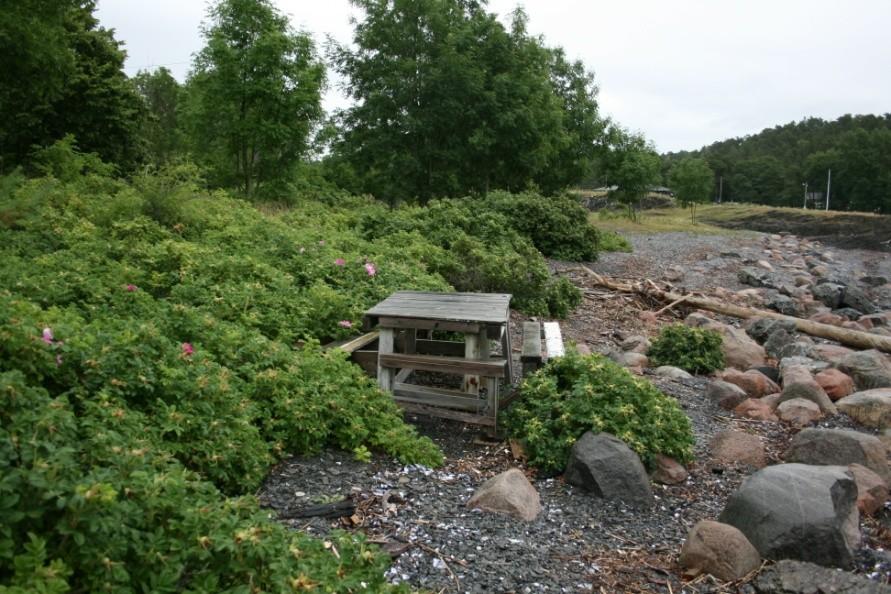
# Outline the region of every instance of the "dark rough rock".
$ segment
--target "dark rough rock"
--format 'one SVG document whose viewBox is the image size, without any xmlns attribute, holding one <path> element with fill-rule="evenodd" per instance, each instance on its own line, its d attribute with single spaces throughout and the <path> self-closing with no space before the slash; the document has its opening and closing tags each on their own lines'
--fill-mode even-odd
<svg viewBox="0 0 891 594">
<path fill-rule="evenodd" d="M 841 306 L 845 291 L 845 287 L 835 283 L 818 281 L 818 284 L 812 287 L 811 291 L 815 299 L 823 303 L 830 308 L 835 309 Z"/>
<path fill-rule="evenodd" d="M 706 396 L 716 404 L 721 407 L 727 410 L 732 410 L 748 397 L 745 391 L 737 385 L 721 380 L 714 380 L 707 385 L 706 392 Z"/>
<path fill-rule="evenodd" d="M 767 377 L 775 383 L 779 384 L 780 380 L 780 373 L 778 367 L 768 366 L 758 366 L 751 369 L 758 371 Z"/>
<path fill-rule="evenodd" d="M 788 358 L 789 357 L 809 357 L 813 348 L 813 343 L 803 340 L 800 338 L 794 342 L 784 345 L 780 350 L 777 356 L 778 359 Z"/>
<path fill-rule="evenodd" d="M 877 309 L 875 305 L 863 290 L 856 286 L 850 286 L 846 288 L 843 296 L 842 305 L 852 308 L 866 314 L 871 314 L 876 313 Z"/>
<path fill-rule="evenodd" d="M 781 359 L 783 349 L 789 345 L 794 344 L 798 338 L 798 334 L 794 332 L 790 332 L 782 328 L 778 328 L 771 332 L 764 344 L 764 348 L 769 355 L 777 359 Z"/>
<path fill-rule="evenodd" d="M 783 560 L 764 570 L 755 580 L 753 585 L 757 594 L 891 594 L 891 587 L 870 580 L 862 576 L 827 568 L 811 563 L 788 560 Z"/>
<path fill-rule="evenodd" d="M 506 514 L 528 521 L 534 520 L 541 511 L 540 497 L 534 486 L 528 480 L 521 470 L 514 468 L 503 472 L 489 479 L 481 485 L 467 503 L 468 508 Z"/>
<path fill-rule="evenodd" d="M 839 309 L 835 309 L 832 313 L 842 317 L 848 320 L 855 321 L 864 315 L 862 311 L 849 307 L 844 307 Z"/>
<path fill-rule="evenodd" d="M 859 281 L 864 284 L 871 287 L 875 287 L 883 285 L 889 282 L 888 278 L 883 276 L 867 275 L 860 278 Z"/>
<path fill-rule="evenodd" d="M 891 469 L 887 464 L 885 447 L 877 437 L 856 431 L 839 429 L 805 429 L 794 437 L 784 457 L 787 462 L 816 465 L 837 466 L 846 466 L 852 464 L 860 464 L 875 472 L 886 481 L 891 480 Z"/>
<path fill-rule="evenodd" d="M 868 350 L 851 353 L 841 360 L 839 368 L 851 377 L 859 390 L 869 390 L 878 388 L 891 387 L 891 365 L 885 355 L 877 350 Z"/>
<path fill-rule="evenodd" d="M 689 571 L 706 572 L 724 581 L 731 581 L 739 579 L 759 568 L 761 561 L 760 555 L 741 531 L 732 526 L 709 520 L 702 520 L 691 529 L 681 550 L 679 560 L 680 565 Z"/>
<path fill-rule="evenodd" d="M 796 464 L 781 464 L 765 468 L 751 475 L 731 497 L 719 517 L 719 521 L 733 525 L 740 529 L 763 557 L 774 560 L 791 559 L 814 562 L 822 565 L 849 568 L 854 565 L 854 549 L 860 544 L 859 513 L 856 506 L 857 486 L 845 467 Z"/>
<path fill-rule="evenodd" d="M 800 316 L 802 312 L 799 302 L 791 297 L 783 294 L 778 294 L 766 301 L 766 306 L 782 314 L 792 316 Z"/>
<path fill-rule="evenodd" d="M 779 320 L 768 318 L 754 318 L 746 324 L 746 332 L 755 340 L 763 344 L 774 330 L 782 329 L 788 332 L 794 332 L 796 328 L 794 322 L 787 320 Z"/>
<path fill-rule="evenodd" d="M 655 502 L 647 474 L 638 456 L 622 441 L 610 434 L 587 432 L 572 446 L 564 477 L 568 483 L 581 487 L 599 497 L 610 500 L 619 500 L 636 507 L 649 507 Z"/>
</svg>

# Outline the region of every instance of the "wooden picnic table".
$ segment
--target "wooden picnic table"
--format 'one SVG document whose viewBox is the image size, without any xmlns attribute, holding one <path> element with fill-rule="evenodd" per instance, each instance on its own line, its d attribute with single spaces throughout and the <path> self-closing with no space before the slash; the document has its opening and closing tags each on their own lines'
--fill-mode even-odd
<svg viewBox="0 0 891 594">
<path fill-rule="evenodd" d="M 508 329 L 510 294 L 398 291 L 367 311 L 364 317 L 364 327 L 368 330 L 378 326 L 379 336 L 377 375 L 380 388 L 393 393 L 397 403 L 408 411 L 484 425 L 495 429 L 498 415 L 500 381 L 506 378 L 509 383 L 512 375 L 510 333 Z M 415 370 L 438 372 L 462 376 L 461 389 L 450 389 L 408 383 Z M 463 334 L 463 341 L 447 340 L 434 336 L 433 331 L 440 331 Z M 500 343 L 503 356 L 497 357 L 491 353 L 491 340 Z"/>
</svg>

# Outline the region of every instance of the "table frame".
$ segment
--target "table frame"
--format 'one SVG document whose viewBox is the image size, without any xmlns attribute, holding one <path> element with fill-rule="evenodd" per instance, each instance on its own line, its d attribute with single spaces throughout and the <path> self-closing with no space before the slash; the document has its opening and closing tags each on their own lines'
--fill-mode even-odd
<svg viewBox="0 0 891 594">
<path fill-rule="evenodd" d="M 509 327 L 509 294 L 396 292 L 367 312 L 363 321 L 367 329 L 377 326 L 380 333 L 379 340 L 377 378 L 382 389 L 393 393 L 395 401 L 407 411 L 487 426 L 493 434 L 497 428 L 501 381 L 506 379 L 509 385 L 512 377 L 511 346 Z M 438 388 L 407 383 L 414 370 L 435 371 L 463 376 L 460 390 Z M 464 341 L 433 340 L 433 330 L 463 333 Z M 492 339 L 501 343 L 503 358 L 493 356 L 490 348 Z M 480 396 L 480 387 L 485 387 L 485 399 Z"/>
</svg>

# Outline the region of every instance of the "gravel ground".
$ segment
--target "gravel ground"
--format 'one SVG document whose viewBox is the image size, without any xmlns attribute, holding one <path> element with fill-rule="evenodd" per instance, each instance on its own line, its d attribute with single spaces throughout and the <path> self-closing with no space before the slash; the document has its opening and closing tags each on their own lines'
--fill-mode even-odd
<svg viewBox="0 0 891 594">
<path fill-rule="evenodd" d="M 752 469 L 710 463 L 707 445 L 714 434 L 729 427 L 761 436 L 771 463 L 778 462 L 794 432 L 780 424 L 735 419 L 703 398 L 706 377 L 680 382 L 648 375 L 666 393 L 676 398 L 691 420 L 696 442 L 696 461 L 689 466 L 690 477 L 684 484 L 671 487 L 653 484 L 658 504 L 651 510 L 642 511 L 599 500 L 554 478 L 539 478 L 512 455 L 508 444 L 487 442 L 476 428 L 448 421 L 409 417 L 422 433 L 432 438 L 446 453 L 446 466 L 437 470 L 403 465 L 378 456 L 369 463 L 358 463 L 348 453 L 328 452 L 316 457 L 288 459 L 273 470 L 260 493 L 261 501 L 282 517 L 299 508 L 349 498 L 358 506 L 352 518 L 282 520 L 294 528 L 321 536 L 336 528 L 361 531 L 395 556 L 388 578 L 426 591 L 482 593 L 593 592 L 753 592 L 749 583 L 720 584 L 708 575 L 687 580 L 677 567 L 676 556 L 689 528 L 700 519 L 716 519 L 728 497 Z M 740 289 L 735 272 L 747 261 L 764 258 L 763 235 L 703 236 L 673 233 L 630 236 L 635 254 L 606 254 L 590 267 L 602 274 L 632 280 L 674 278 L 673 285 L 706 292 L 716 287 Z M 624 336 L 649 329 L 637 318 L 642 307 L 634 298 L 600 293 L 589 288 L 584 304 L 563 324 L 565 338 L 601 351 L 611 347 Z M 513 466 L 524 469 L 540 493 L 543 512 L 531 523 L 467 509 L 465 503 L 482 481 Z M 886 509 L 882 517 L 863 522 L 866 546 L 860 554 L 858 571 L 886 581 L 891 574 L 891 558 L 880 549 L 891 546 L 891 513 Z M 848 273 L 888 274 L 891 262 L 877 261 L 873 252 L 833 250 L 837 271 Z M 841 415 L 821 422 L 820 426 L 853 428 L 855 424 Z M 512 332 L 519 333 L 523 316 L 512 315 Z M 583 275 L 569 273 L 582 286 Z"/>
</svg>

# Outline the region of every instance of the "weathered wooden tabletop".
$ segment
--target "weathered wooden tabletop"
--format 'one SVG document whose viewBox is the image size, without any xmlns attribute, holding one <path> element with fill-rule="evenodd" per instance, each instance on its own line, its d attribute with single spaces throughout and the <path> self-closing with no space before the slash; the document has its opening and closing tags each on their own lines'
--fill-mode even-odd
<svg viewBox="0 0 891 594">
<path fill-rule="evenodd" d="M 475 323 L 490 325 L 499 325 L 506 324 L 509 318 L 510 294 L 477 293 L 451 293 L 408 291 L 398 291 L 368 310 L 365 315 L 366 323 L 372 327 L 380 317 Z"/>
</svg>

